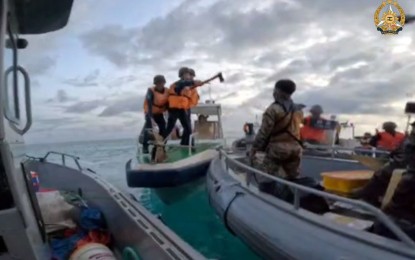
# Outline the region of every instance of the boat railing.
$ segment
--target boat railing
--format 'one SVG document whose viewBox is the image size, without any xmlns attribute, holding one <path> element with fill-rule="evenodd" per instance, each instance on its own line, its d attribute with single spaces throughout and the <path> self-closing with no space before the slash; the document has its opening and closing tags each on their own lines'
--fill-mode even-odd
<svg viewBox="0 0 415 260">
<path fill-rule="evenodd" d="M 300 191 L 311 194 L 331 200 L 345 203 L 367 211 L 373 215 L 379 221 L 393 233 L 396 237 L 407 245 L 411 247 L 415 247 L 415 242 L 404 233 L 392 220 L 379 209 L 365 202 L 351 199 L 343 197 L 304 186 L 270 175 L 247 165 L 232 158 L 223 150 L 223 149 L 219 149 L 219 154 L 220 158 L 224 158 L 225 165 L 227 170 L 229 170 L 229 166 L 232 165 L 236 166 L 240 169 L 245 170 L 247 175 L 252 175 L 257 174 L 274 181 L 280 184 L 286 185 L 292 189 L 294 194 L 293 207 L 296 211 L 300 209 Z M 251 178 L 246 178 L 246 184 L 248 187 Z"/>
<path fill-rule="evenodd" d="M 360 152 L 372 157 L 375 158 L 379 156 L 386 156 L 390 154 L 390 152 L 373 147 L 369 149 L 358 147 L 345 147 L 337 145 L 325 145 L 313 144 L 305 143 L 305 150 L 310 151 L 323 152 L 321 151 L 327 152 L 327 155 L 334 159 L 337 154 L 343 152 L 348 152 L 352 154 L 356 154 L 356 152 Z M 235 141 L 246 137 L 236 136 L 227 136 L 224 140 L 225 148 L 228 144 L 232 144 Z M 248 141 L 247 144 L 250 144 L 254 141 Z"/>
<path fill-rule="evenodd" d="M 82 168 L 79 161 L 80 159 L 79 157 L 65 153 L 58 152 L 52 151 L 48 151 L 45 156 L 41 158 L 41 161 L 46 162 L 48 157 L 49 157 L 52 155 L 57 155 L 61 157 L 61 162 L 63 166 L 67 166 L 67 158 L 72 159 L 76 165 L 78 169 L 78 170 L 82 170 Z"/>
<path fill-rule="evenodd" d="M 350 152 L 354 153 L 359 152 L 370 153 L 372 157 L 376 157 L 378 155 L 386 155 L 390 154 L 390 152 L 373 147 L 369 149 L 362 148 L 358 147 L 350 147 L 334 146 L 324 145 L 306 144 L 306 149 L 311 149 L 309 150 L 316 149 L 320 149 L 328 151 L 332 152 L 331 153 L 332 157 L 334 157 L 336 152 Z"/>
</svg>

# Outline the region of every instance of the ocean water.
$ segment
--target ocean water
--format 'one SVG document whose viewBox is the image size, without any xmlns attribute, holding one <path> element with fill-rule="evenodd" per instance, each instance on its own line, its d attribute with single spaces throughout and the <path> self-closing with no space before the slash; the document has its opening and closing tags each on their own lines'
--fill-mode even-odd
<svg viewBox="0 0 415 260">
<path fill-rule="evenodd" d="M 219 259 L 226 259 L 255 260 L 259 258 L 236 237 L 229 233 L 209 205 L 207 193 L 202 188 L 200 191 L 173 205 L 167 206 L 162 203 L 155 194 L 148 189 L 132 189 L 127 186 L 125 175 L 125 163 L 135 156 L 136 146 L 136 140 L 113 140 L 109 141 L 97 141 L 70 143 L 26 145 L 26 154 L 39 157 L 43 156 L 49 151 L 62 152 L 80 157 L 80 162 L 82 166 L 93 170 L 123 191 L 133 194 L 149 211 L 155 214 L 161 214 L 164 223 L 198 251 L 208 258 Z M 75 165 L 72 161 L 66 161 L 69 166 Z M 60 160 L 60 157 L 56 156 L 50 160 Z"/>
</svg>

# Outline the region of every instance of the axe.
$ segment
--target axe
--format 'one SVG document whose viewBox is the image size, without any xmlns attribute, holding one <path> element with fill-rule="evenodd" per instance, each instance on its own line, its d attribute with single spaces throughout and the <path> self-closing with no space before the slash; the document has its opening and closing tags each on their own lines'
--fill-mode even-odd
<svg viewBox="0 0 415 260">
<path fill-rule="evenodd" d="M 210 82 L 216 79 L 217 77 L 221 83 L 225 81 L 224 77 L 223 76 L 222 72 L 219 73 L 212 77 L 206 80 L 205 80 L 194 86 L 191 88 L 195 88 L 201 86 Z"/>
</svg>

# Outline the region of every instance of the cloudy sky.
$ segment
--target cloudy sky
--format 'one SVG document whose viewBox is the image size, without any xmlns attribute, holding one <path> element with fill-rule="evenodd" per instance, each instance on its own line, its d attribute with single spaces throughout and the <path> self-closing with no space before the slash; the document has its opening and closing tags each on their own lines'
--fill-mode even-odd
<svg viewBox="0 0 415 260">
<path fill-rule="evenodd" d="M 41 36 L 28 36 L 29 47 L 20 54 L 20 63 L 31 73 L 34 123 L 25 140 L 30 143 L 135 137 L 143 124 L 142 106 L 143 95 L 152 82 L 152 77 L 159 73 L 164 74 L 169 82 L 176 80 L 178 67 L 185 65 L 195 68 L 198 78 L 204 79 L 222 70 L 227 80 L 225 84 L 211 84 L 211 95 L 224 106 L 225 131 L 240 130 L 245 120 L 254 120 L 270 103 L 273 84 L 280 78 L 292 78 L 299 88 L 293 99 L 309 106 L 317 103 L 322 105 L 327 115 L 333 114 L 356 123 L 358 133 L 367 130 L 373 130 L 386 120 L 396 120 L 402 130 L 405 123 L 403 108 L 408 98 L 406 93 L 415 93 L 415 45 L 413 41 L 415 26 L 407 26 L 398 36 L 382 36 L 375 28 L 373 15 L 381 0 L 360 1 L 312 0 L 157 0 L 148 1 L 126 0 L 75 0 L 73 11 L 68 25 L 64 30 Z M 408 0 L 399 0 L 406 13 L 415 12 L 415 6 Z M 202 92 L 202 100 L 209 98 L 206 87 Z"/>
</svg>

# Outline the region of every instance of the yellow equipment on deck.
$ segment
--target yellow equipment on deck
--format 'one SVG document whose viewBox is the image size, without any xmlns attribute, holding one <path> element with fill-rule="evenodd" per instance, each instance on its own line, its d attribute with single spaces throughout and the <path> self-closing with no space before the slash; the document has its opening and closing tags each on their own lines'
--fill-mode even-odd
<svg viewBox="0 0 415 260">
<path fill-rule="evenodd" d="M 372 177 L 374 172 L 370 170 L 357 170 L 353 171 L 345 171 L 325 172 L 321 173 L 323 180 L 323 186 L 327 191 L 335 193 L 346 196 L 350 195 L 355 189 L 362 187 L 367 184 Z"/>
</svg>

